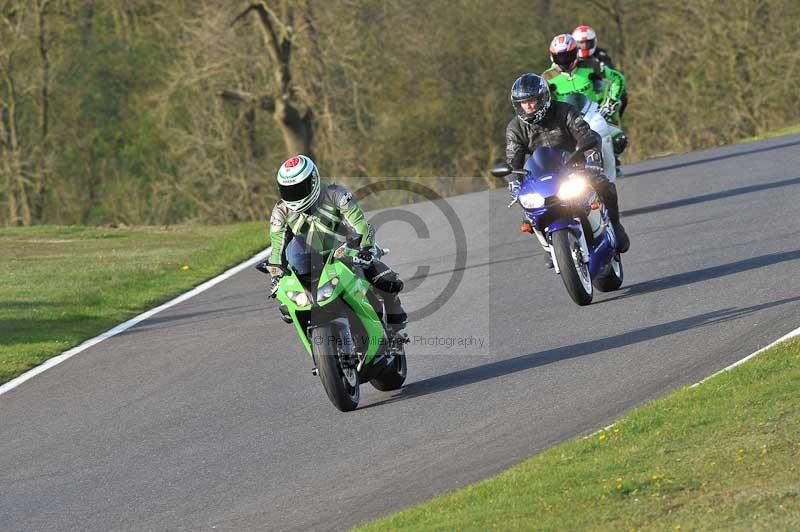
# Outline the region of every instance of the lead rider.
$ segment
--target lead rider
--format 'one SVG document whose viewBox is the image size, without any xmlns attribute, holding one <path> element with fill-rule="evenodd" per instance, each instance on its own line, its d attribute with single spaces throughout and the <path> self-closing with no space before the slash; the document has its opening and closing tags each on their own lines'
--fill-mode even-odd
<svg viewBox="0 0 800 532">
<path fill-rule="evenodd" d="M 360 251 L 351 261 L 363 268 L 364 276 L 382 295 L 387 314 L 387 322 L 395 335 L 405 327 L 407 318 L 398 296 L 404 285 L 397 274 L 375 256 L 374 239 L 375 230 L 367 221 L 353 194 L 343 187 L 335 184 L 322 185 L 317 167 L 309 157 L 298 155 L 285 161 L 278 170 L 277 181 L 281 199 L 274 207 L 270 221 L 270 235 L 272 250 L 268 265 L 280 265 L 284 263 L 284 253 L 286 246 L 293 235 L 302 235 L 308 244 L 321 253 L 330 252 L 346 241 L 348 229 L 360 235 Z M 278 268 L 270 268 L 272 279 L 270 296 L 275 297 L 282 274 Z"/>
<path fill-rule="evenodd" d="M 539 76 L 533 73 L 528 73 L 519 77 L 514 83 L 511 90 L 511 99 L 516 115 L 509 123 L 506 130 L 506 161 L 513 169 L 522 169 L 525 159 L 538 147 L 553 147 L 569 152 L 575 151 L 577 144 L 585 148 L 586 167 L 595 170 L 590 173 L 593 186 L 605 204 L 618 242 L 618 249 L 621 254 L 627 252 L 630 244 L 628 236 L 620 221 L 617 190 L 615 184 L 610 182 L 602 172 L 601 137 L 591 129 L 581 116 L 571 105 L 553 100 L 547 83 Z M 512 173 L 507 179 L 511 194 L 515 196 L 521 184 Z M 547 266 L 552 267 L 549 257 L 545 256 Z"/>
</svg>

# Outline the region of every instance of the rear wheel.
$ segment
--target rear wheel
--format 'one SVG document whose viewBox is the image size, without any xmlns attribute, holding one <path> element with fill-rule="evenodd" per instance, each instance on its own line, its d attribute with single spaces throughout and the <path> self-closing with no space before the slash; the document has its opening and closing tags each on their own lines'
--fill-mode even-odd
<svg viewBox="0 0 800 532">
<path fill-rule="evenodd" d="M 624 277 L 624 273 L 619 253 L 615 252 L 610 263 L 606 274 L 597 278 L 594 283 L 595 288 L 602 292 L 608 292 L 616 290 L 620 288 L 623 282 Z"/>
<path fill-rule="evenodd" d="M 552 242 L 561 277 L 569 295 L 577 304 L 583 306 L 591 303 L 593 296 L 593 288 L 587 264 L 583 262 L 580 241 L 568 228 L 554 232 L 552 236 Z"/>
<path fill-rule="evenodd" d="M 346 360 L 345 346 L 350 344 L 350 338 L 344 338 L 344 331 L 331 325 L 312 329 L 311 339 L 314 357 L 323 387 L 332 403 L 342 412 L 351 411 L 357 408 L 360 397 L 358 375 L 354 366 L 350 367 L 349 360 Z"/>
<path fill-rule="evenodd" d="M 391 364 L 387 367 L 378 375 L 369 381 L 378 391 L 391 391 L 401 388 L 406 378 L 407 372 L 407 365 L 406 356 L 402 344 L 397 351 Z"/>
</svg>

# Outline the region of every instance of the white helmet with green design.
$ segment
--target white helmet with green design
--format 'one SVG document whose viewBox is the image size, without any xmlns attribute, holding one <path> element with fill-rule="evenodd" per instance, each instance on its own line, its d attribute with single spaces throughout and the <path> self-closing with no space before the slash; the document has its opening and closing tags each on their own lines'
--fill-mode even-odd
<svg viewBox="0 0 800 532">
<path fill-rule="evenodd" d="M 285 161 L 281 166 L 276 177 L 281 197 L 288 208 L 295 212 L 304 212 L 316 202 L 320 194 L 320 178 L 318 170 L 315 164 L 310 158 L 303 155 L 297 155 Z"/>
</svg>

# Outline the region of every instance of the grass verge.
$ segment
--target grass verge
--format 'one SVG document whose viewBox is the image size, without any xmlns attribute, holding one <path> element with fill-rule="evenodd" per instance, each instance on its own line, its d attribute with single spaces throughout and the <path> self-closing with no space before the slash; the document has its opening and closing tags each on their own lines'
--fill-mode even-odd
<svg viewBox="0 0 800 532">
<path fill-rule="evenodd" d="M 800 125 L 795 125 L 784 128 L 772 131 L 759 135 L 745 139 L 741 142 L 747 142 L 760 140 L 792 134 L 796 133 L 800 133 Z"/>
<path fill-rule="evenodd" d="M 362 527 L 356 530 L 642 530 L 800 530 L 800 368 L 800 339 L 795 338 L 763 353 L 747 363 L 717 377 L 696 388 L 687 388 L 632 411 L 611 428 L 585 438 L 561 444 L 499 475 Z"/>
<path fill-rule="evenodd" d="M 137 228 L 45 227 L 0 229 L 0 384 L 7 381 L 50 358 L 144 311 L 168 300 L 249 257 L 267 245 L 267 236 L 263 224 L 250 223 L 213 227 Z"/>
</svg>

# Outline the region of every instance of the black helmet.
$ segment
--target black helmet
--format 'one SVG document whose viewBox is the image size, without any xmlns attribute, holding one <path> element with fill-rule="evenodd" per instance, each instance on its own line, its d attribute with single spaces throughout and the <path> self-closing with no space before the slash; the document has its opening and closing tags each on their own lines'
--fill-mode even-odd
<svg viewBox="0 0 800 532">
<path fill-rule="evenodd" d="M 523 121 L 529 124 L 535 124 L 542 120 L 546 114 L 551 104 L 551 94 L 547 83 L 539 76 L 533 73 L 528 73 L 519 77 L 514 83 L 511 90 L 511 102 L 518 117 Z M 520 103 L 535 99 L 535 108 L 533 112 L 525 113 Z"/>
</svg>

